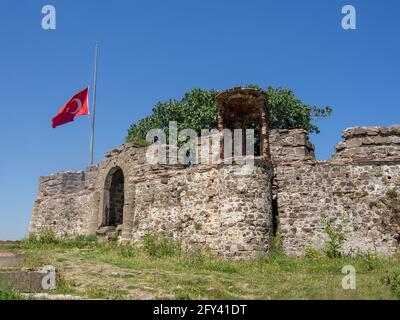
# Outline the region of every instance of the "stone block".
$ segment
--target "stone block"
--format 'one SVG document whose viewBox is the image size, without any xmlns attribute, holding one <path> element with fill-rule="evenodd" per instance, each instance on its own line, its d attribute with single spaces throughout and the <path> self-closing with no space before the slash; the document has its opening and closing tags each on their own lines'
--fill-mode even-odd
<svg viewBox="0 0 400 320">
<path fill-rule="evenodd" d="M 36 293 L 49 292 L 53 289 L 48 289 L 47 285 L 43 286 L 43 282 L 47 282 L 44 278 L 49 274 L 43 271 L 23 270 L 12 270 L 10 271 L 0 270 L 0 283 L 4 286 L 9 287 L 20 292 L 27 293 Z"/>
</svg>

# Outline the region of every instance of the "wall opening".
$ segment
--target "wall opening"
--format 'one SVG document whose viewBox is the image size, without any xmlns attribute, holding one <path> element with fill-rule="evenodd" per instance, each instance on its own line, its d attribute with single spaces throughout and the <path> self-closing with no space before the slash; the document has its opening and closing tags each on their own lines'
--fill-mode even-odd
<svg viewBox="0 0 400 320">
<path fill-rule="evenodd" d="M 103 226 L 109 226 L 116 227 L 123 223 L 124 192 L 124 175 L 122 169 L 118 167 L 111 169 L 106 179 L 105 186 L 105 197 L 103 221 Z"/>
<path fill-rule="evenodd" d="M 269 113 L 268 98 L 265 92 L 252 88 L 245 88 L 235 87 L 235 88 L 221 92 L 216 97 L 217 109 L 218 113 L 217 118 L 218 131 L 222 133 L 224 129 L 228 129 L 232 132 L 236 129 L 242 129 L 242 155 L 246 155 L 246 137 L 245 130 L 252 128 L 255 135 L 254 140 L 255 144 L 254 147 L 258 146 L 258 151 L 255 151 L 255 155 L 259 155 L 270 160 L 269 131 L 268 125 L 269 123 Z M 220 156 L 223 160 L 225 153 L 224 146 L 224 137 L 220 144 Z M 231 156 L 227 154 L 226 156 Z"/>
<path fill-rule="evenodd" d="M 272 198 L 272 223 L 273 233 L 273 237 L 276 237 L 278 233 L 279 226 L 278 205 L 278 201 L 277 196 L 276 196 Z"/>
</svg>

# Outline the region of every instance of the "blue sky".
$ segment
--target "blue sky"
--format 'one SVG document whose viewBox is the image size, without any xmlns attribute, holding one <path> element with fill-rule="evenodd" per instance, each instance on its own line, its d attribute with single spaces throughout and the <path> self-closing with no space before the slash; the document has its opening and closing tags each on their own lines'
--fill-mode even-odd
<svg viewBox="0 0 400 320">
<path fill-rule="evenodd" d="M 400 61 L 400 2 L 396 0 L 345 1 L 295 0 L 263 1 L 187 1 L 136 1 L 52 0 L 44 1 L 0 0 L 0 106 L 2 110 L 0 172 L 0 239 L 16 239 L 26 235 L 32 207 L 37 191 L 39 176 L 59 171 L 84 169 L 88 163 L 89 151 L 89 118 L 82 117 L 72 123 L 53 129 L 50 120 L 72 95 L 92 82 L 93 53 L 95 41 L 100 41 L 95 159 L 97 163 L 106 151 L 123 143 L 129 125 L 149 113 L 157 101 L 181 97 L 183 93 L 194 87 L 222 89 L 248 83 L 255 83 L 265 87 L 270 85 L 290 88 L 306 103 L 334 107 L 332 117 L 320 122 L 321 135 L 311 137 L 316 146 L 318 159 L 330 159 L 334 146 L 341 138 L 340 132 L 347 127 L 359 125 L 387 125 L 399 123 Z M 46 31 L 41 28 L 41 8 L 48 3 L 54 5 L 57 11 L 57 30 Z M 341 29 L 341 7 L 346 4 L 353 4 L 357 11 L 357 30 L 346 30 Z"/>
</svg>

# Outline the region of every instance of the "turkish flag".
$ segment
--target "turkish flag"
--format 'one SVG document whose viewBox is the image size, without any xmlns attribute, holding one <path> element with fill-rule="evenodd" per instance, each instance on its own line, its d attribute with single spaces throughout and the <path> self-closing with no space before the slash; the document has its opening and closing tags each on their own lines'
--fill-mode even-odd
<svg viewBox="0 0 400 320">
<path fill-rule="evenodd" d="M 76 94 L 61 108 L 57 114 L 52 120 L 52 127 L 55 128 L 60 125 L 73 121 L 76 117 L 89 114 L 88 103 L 88 88 L 85 89 Z"/>
</svg>

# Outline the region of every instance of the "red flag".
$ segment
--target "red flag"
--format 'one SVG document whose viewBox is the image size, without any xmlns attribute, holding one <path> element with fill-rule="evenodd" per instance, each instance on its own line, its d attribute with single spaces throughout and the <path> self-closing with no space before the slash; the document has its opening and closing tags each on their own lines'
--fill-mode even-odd
<svg viewBox="0 0 400 320">
<path fill-rule="evenodd" d="M 60 125 L 73 121 L 76 117 L 89 114 L 88 103 L 88 88 L 86 88 L 80 92 L 76 94 L 61 108 L 56 116 L 52 120 L 52 127 L 55 128 Z"/>
</svg>

